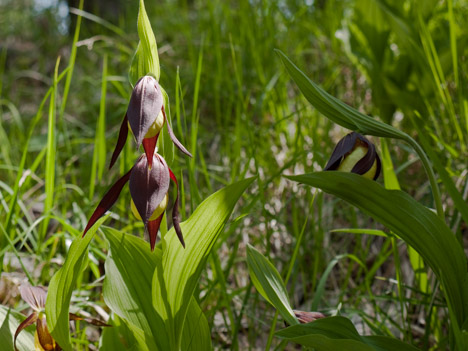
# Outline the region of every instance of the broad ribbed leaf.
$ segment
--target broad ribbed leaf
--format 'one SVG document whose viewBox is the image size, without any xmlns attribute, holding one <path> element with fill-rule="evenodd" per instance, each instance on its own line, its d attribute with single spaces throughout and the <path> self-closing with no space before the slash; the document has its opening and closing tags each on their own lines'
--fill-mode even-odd
<svg viewBox="0 0 468 351">
<path fill-rule="evenodd" d="M 466 258 L 463 250 L 453 234 L 444 222 L 431 211 L 416 201 L 407 194 L 398 190 L 387 190 L 377 183 L 355 174 L 340 172 L 319 172 L 315 173 L 287 177 L 292 180 L 319 188 L 328 193 L 333 194 L 351 203 L 383 224 L 391 230 L 417 251 L 429 265 L 441 282 L 450 312 L 456 317 L 459 327 L 465 321 L 468 314 L 468 299 Z"/>
<path fill-rule="evenodd" d="M 334 122 L 346 128 L 360 132 L 367 135 L 395 138 L 406 140 L 409 138 L 406 134 L 391 126 L 376 120 L 369 116 L 363 114 L 326 92 L 306 76 L 285 54 L 278 50 L 276 50 L 283 62 L 288 72 L 308 101 L 321 113 Z"/>
<path fill-rule="evenodd" d="M 90 242 L 97 230 L 107 217 L 104 217 L 99 220 L 88 232 L 84 238 L 79 237 L 75 239 L 71 245 L 63 266 L 52 278 L 48 288 L 48 290 L 45 310 L 47 318 L 47 325 L 50 332 L 53 337 L 64 350 L 71 350 L 69 326 L 69 309 L 72 293 L 78 278 L 84 268 L 87 256 L 87 249 Z"/>
<path fill-rule="evenodd" d="M 396 350 L 409 351 L 417 351 L 417 349 L 394 338 L 379 336 L 360 336 L 354 326 L 349 319 L 339 316 L 319 319 L 311 323 L 291 326 L 276 333 L 276 336 L 286 340 L 298 343 L 305 346 L 312 347 L 317 351 L 334 351 L 338 350 L 357 351 L 392 351 Z"/>
<path fill-rule="evenodd" d="M 273 265 L 257 250 L 248 244 L 247 249 L 247 261 L 249 269 L 249 273 L 252 281 L 258 292 L 271 304 L 275 307 L 288 324 L 294 325 L 299 323 L 290 305 L 287 291 L 283 281 L 279 273 Z"/>
<path fill-rule="evenodd" d="M 4 306 L 0 305 L 0 344 L 2 350 L 14 350 L 13 343 L 14 335 L 19 325 L 25 320 L 25 316 L 15 311 Z M 35 327 L 32 326 L 25 329 L 19 334 L 16 341 L 16 345 L 19 351 L 27 351 L 34 350 L 34 333 Z"/>
<path fill-rule="evenodd" d="M 164 322 L 152 306 L 152 300 L 151 285 L 153 274 L 162 257 L 161 250 L 157 248 L 152 252 L 146 242 L 140 238 L 122 233 L 112 228 L 104 227 L 103 232 L 110 245 L 110 249 L 105 263 L 106 277 L 103 286 L 103 297 L 108 307 L 116 314 L 134 326 L 142 330 L 145 342 L 151 350 L 156 350 L 155 341 L 159 350 L 170 350 Z"/>
<path fill-rule="evenodd" d="M 206 318 L 195 298 L 192 296 L 187 313 L 182 336 L 181 347 L 182 351 L 212 351 L 211 338 L 211 332 Z"/>
<path fill-rule="evenodd" d="M 99 347 L 99 351 L 150 351 L 144 340 L 144 332 L 140 329 L 132 325 L 128 325 L 125 321 L 114 314 L 111 323 L 112 327 L 103 329 L 101 336 Z"/>
<path fill-rule="evenodd" d="M 248 186 L 253 182 L 255 178 L 250 178 L 235 183 L 220 190 L 202 202 L 187 221 L 181 223 L 181 228 L 184 235 L 186 246 L 184 250 L 173 228 L 166 234 L 163 240 L 164 251 L 162 264 L 163 270 L 156 270 L 153 280 L 153 303 L 163 319 L 167 320 L 167 327 L 173 349 L 179 349 L 182 328 L 189 304 L 206 261 L 216 240 L 221 233 L 235 205 Z M 164 286 L 160 283 L 164 281 Z"/>
</svg>

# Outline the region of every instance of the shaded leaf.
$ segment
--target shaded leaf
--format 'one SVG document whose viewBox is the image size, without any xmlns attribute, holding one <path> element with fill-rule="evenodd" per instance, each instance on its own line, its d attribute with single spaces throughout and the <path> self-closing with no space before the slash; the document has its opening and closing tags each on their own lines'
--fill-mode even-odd
<svg viewBox="0 0 468 351">
<path fill-rule="evenodd" d="M 354 205 L 386 226 L 417 251 L 429 265 L 441 282 L 450 313 L 457 318 L 458 325 L 462 325 L 468 314 L 468 299 L 466 258 L 463 250 L 453 234 L 443 221 L 431 211 L 416 201 L 407 194 L 398 190 L 387 190 L 377 183 L 351 173 L 335 172 L 319 172 L 295 176 L 288 176 L 289 179 L 319 188 L 329 193 L 336 195 Z"/>
</svg>

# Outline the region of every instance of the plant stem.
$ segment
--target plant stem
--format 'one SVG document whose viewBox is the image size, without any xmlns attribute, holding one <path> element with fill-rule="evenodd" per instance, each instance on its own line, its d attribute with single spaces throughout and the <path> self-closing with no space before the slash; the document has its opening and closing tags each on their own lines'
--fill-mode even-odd
<svg viewBox="0 0 468 351">
<path fill-rule="evenodd" d="M 430 182 L 431 187 L 434 199 L 435 207 L 438 215 L 441 219 L 445 221 L 444 216 L 444 212 L 442 204 L 440 191 L 438 187 L 437 182 L 435 175 L 428 158 L 421 146 L 411 137 L 407 135 L 406 141 L 412 146 L 418 155 L 424 167 Z"/>
</svg>

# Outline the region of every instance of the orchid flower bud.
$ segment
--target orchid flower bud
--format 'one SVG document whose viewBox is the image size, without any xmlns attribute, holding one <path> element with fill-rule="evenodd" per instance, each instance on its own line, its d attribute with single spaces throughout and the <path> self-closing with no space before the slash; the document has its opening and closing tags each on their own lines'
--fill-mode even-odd
<svg viewBox="0 0 468 351">
<path fill-rule="evenodd" d="M 326 171 L 335 170 L 345 172 L 350 172 L 358 174 L 370 179 L 376 180 L 380 174 L 381 168 L 381 162 L 374 145 L 368 139 L 356 132 L 352 132 L 339 141 L 334 150 L 330 159 L 324 169 Z"/>
</svg>

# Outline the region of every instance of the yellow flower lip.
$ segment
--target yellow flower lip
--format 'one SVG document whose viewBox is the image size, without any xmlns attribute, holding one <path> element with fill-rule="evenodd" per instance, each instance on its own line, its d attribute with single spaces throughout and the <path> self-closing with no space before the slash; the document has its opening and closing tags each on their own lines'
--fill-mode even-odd
<svg viewBox="0 0 468 351">
<path fill-rule="evenodd" d="M 381 168 L 381 162 L 376 150 L 375 145 L 371 143 L 368 139 L 356 132 L 352 132 L 347 135 L 338 142 L 324 170 L 329 171 L 335 170 L 339 171 L 356 173 L 370 179 L 376 180 L 380 174 Z"/>
</svg>

